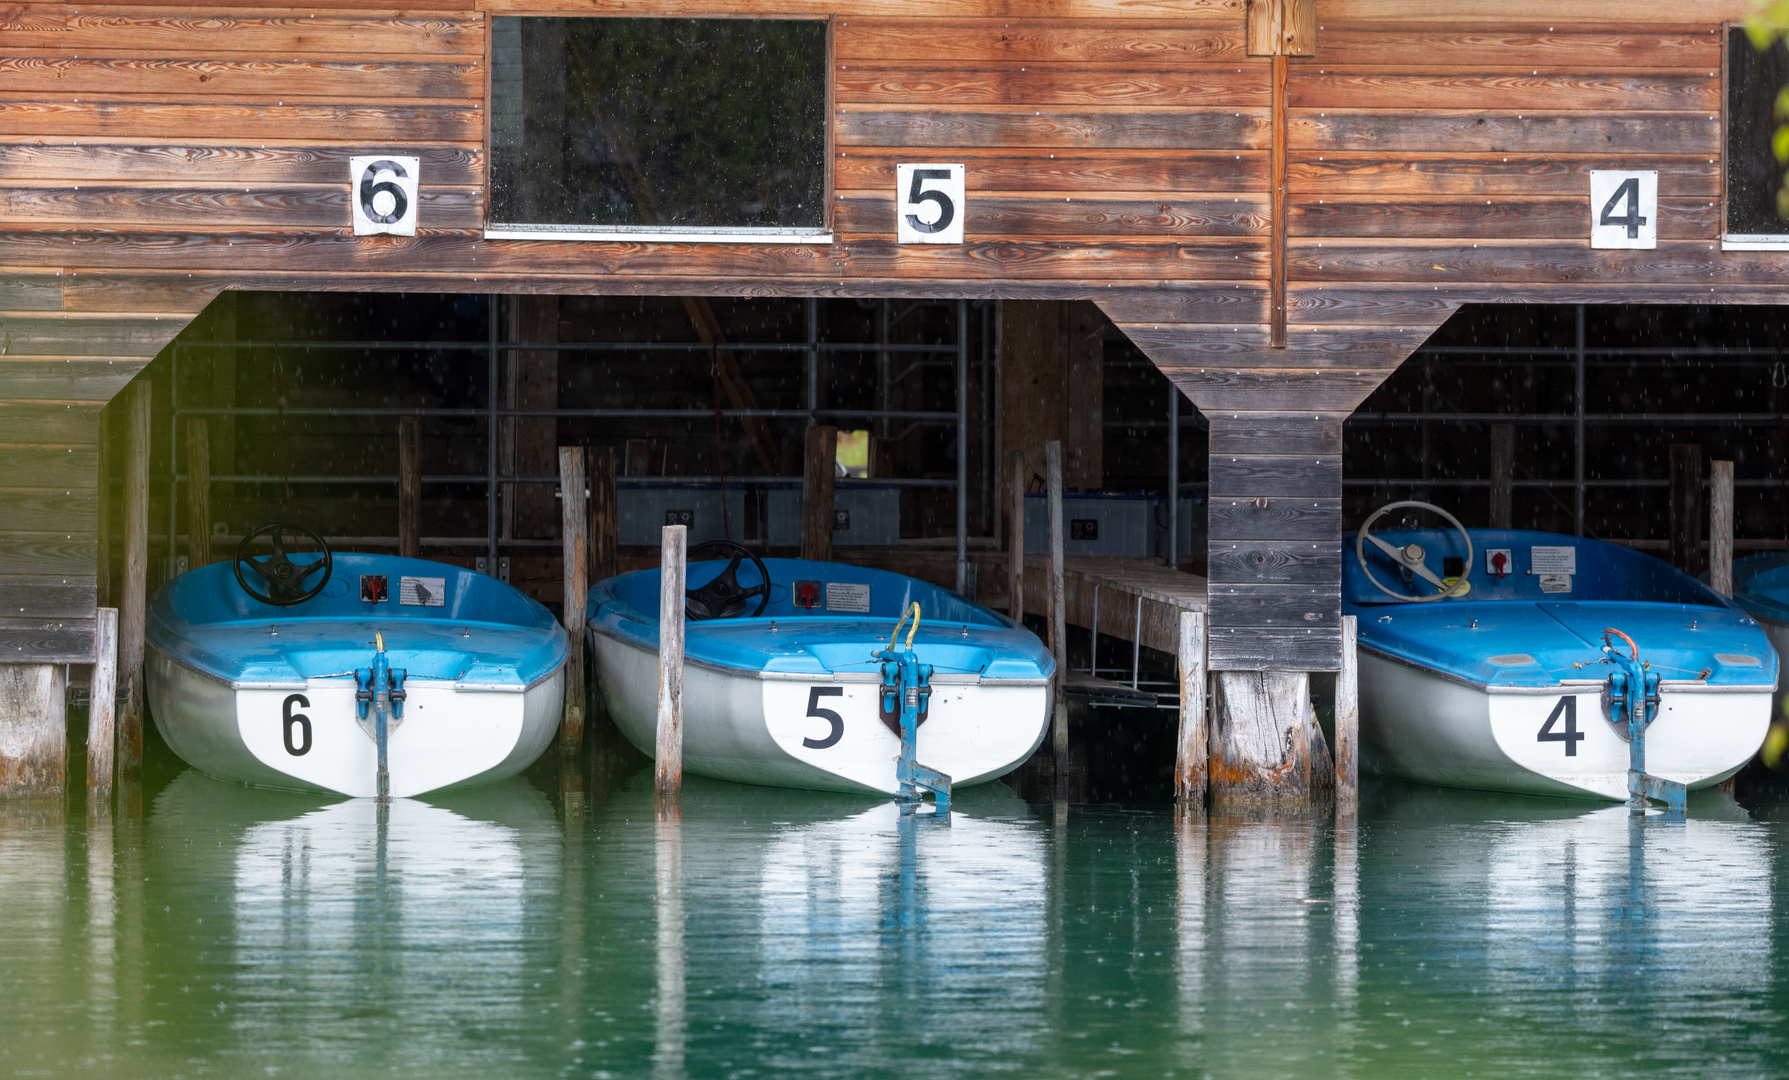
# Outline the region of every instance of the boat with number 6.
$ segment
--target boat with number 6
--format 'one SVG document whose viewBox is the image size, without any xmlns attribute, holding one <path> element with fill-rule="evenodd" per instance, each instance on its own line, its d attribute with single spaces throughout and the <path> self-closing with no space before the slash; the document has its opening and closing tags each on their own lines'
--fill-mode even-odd
<svg viewBox="0 0 1789 1080">
<path fill-rule="evenodd" d="M 909 640 L 911 653 L 930 668 L 928 686 L 915 687 L 919 708 L 914 754 L 923 766 L 945 776 L 945 790 L 997 779 L 1025 761 L 1040 745 L 1049 724 L 1054 660 L 1038 638 L 1010 619 L 927 582 L 891 572 L 820 561 L 759 557 L 740 545 L 715 540 L 691 550 L 691 560 L 711 549 L 726 558 L 687 564 L 683 742 L 683 768 L 694 775 L 772 786 L 900 795 L 897 761 L 902 756 L 901 695 L 884 690 L 891 629 L 917 603 L 921 625 Z M 650 756 L 656 745 L 660 572 L 655 569 L 610 578 L 591 588 L 588 623 L 598 689 L 618 727 L 634 746 Z M 744 561 L 751 562 L 745 584 L 738 577 Z"/>
<path fill-rule="evenodd" d="M 147 611 L 145 675 L 149 711 L 165 742 L 186 763 L 221 780 L 359 796 L 413 796 L 440 789 L 501 780 L 523 770 L 543 753 L 560 725 L 568 637 L 548 610 L 502 581 L 451 565 L 386 555 L 332 553 L 316 534 L 295 526 L 270 526 L 245 537 L 234 560 L 185 573 L 156 592 Z M 289 534 L 308 535 L 316 551 L 290 551 Z M 271 536 L 273 554 L 258 558 L 251 544 L 261 536 Z"/>
<path fill-rule="evenodd" d="M 1731 601 L 1654 557 L 1609 543 L 1542 532 L 1465 528 L 1438 506 L 1405 502 L 1384 506 L 1365 521 L 1343 566 L 1343 611 L 1358 618 L 1361 764 L 1368 771 L 1437 785 L 1630 800 L 1628 700 L 1645 700 L 1649 716 L 1642 729 L 1643 775 L 1693 789 L 1715 785 L 1744 767 L 1763 743 L 1778 677 L 1778 657 L 1760 624 Z M 1373 530 L 1380 518 L 1395 510 L 1431 511 L 1448 521 L 1450 529 Z"/>
</svg>

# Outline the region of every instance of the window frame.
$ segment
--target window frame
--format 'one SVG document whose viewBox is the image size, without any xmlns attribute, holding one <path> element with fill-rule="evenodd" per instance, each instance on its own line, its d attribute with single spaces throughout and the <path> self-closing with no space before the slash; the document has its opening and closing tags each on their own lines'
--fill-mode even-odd
<svg viewBox="0 0 1789 1080">
<path fill-rule="evenodd" d="M 645 16 L 633 13 L 603 13 L 528 9 L 485 12 L 483 134 L 484 169 L 482 238 L 488 240 L 727 244 L 831 245 L 836 242 L 834 216 L 836 200 L 834 185 L 836 87 L 834 57 L 837 26 L 833 15 L 782 14 L 770 15 L 736 12 L 679 11 L 673 15 Z M 633 18 L 736 19 L 825 22 L 824 157 L 821 182 L 822 224 L 816 227 L 720 226 L 716 227 L 668 226 L 664 227 L 565 225 L 495 222 L 491 220 L 494 134 L 494 19 L 498 17 L 535 18 Z"/>
<path fill-rule="evenodd" d="M 1720 250 L 1725 251 L 1789 251 L 1789 222 L 1785 222 L 1781 233 L 1736 234 L 1729 231 L 1728 218 L 1730 203 L 1729 189 L 1732 170 L 1729 154 L 1730 100 L 1732 74 L 1730 60 L 1731 42 L 1735 31 L 1743 32 L 1744 22 L 1729 20 L 1721 24 L 1721 58 L 1719 139 L 1720 189 Z"/>
</svg>

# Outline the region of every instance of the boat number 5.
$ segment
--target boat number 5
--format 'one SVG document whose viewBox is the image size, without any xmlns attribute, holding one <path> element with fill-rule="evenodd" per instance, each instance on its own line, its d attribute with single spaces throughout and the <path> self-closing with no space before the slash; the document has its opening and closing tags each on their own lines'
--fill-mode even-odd
<svg viewBox="0 0 1789 1080">
<path fill-rule="evenodd" d="M 1537 742 L 1564 742 L 1566 757 L 1576 756 L 1577 746 L 1586 736 L 1577 730 L 1576 705 L 1576 696 L 1561 697 L 1537 734 Z M 1563 731 L 1555 731 L 1555 725 L 1563 718 Z"/>
<path fill-rule="evenodd" d="M 842 697 L 844 690 L 840 687 L 811 687 L 806 716 L 824 718 L 830 723 L 830 730 L 827 736 L 821 739 L 803 738 L 804 747 L 815 749 L 827 749 L 838 743 L 842 737 L 844 730 L 844 719 L 835 711 L 819 707 L 821 697 Z"/>
<path fill-rule="evenodd" d="M 307 698 L 299 694 L 291 694 L 284 700 L 282 711 L 284 747 L 291 756 L 303 756 L 310 750 L 312 743 L 312 728 L 309 718 L 305 714 L 292 712 L 294 704 L 308 709 L 310 705 Z M 301 735 L 301 741 L 295 743 L 294 736 L 295 728 Z"/>
</svg>

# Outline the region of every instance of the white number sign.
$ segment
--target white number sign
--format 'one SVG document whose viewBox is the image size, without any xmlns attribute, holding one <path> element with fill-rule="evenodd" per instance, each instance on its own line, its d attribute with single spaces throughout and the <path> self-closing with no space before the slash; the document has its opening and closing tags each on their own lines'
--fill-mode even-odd
<svg viewBox="0 0 1789 1080">
<path fill-rule="evenodd" d="M 1591 171 L 1590 177 L 1591 247 L 1605 249 L 1652 249 L 1657 247 L 1657 206 L 1658 176 L 1657 171 Z"/>
<path fill-rule="evenodd" d="M 897 243 L 960 244 L 964 242 L 965 194 L 965 166 L 961 164 L 897 164 Z"/>
<path fill-rule="evenodd" d="M 384 234 L 414 236 L 416 232 L 418 210 L 419 157 L 368 156 L 350 158 L 350 199 L 352 210 L 354 235 Z"/>
</svg>

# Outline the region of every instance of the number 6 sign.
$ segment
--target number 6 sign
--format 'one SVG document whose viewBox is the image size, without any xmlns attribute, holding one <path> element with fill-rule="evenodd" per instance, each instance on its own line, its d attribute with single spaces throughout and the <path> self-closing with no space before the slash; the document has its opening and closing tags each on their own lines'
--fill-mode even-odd
<svg viewBox="0 0 1789 1080">
<path fill-rule="evenodd" d="M 964 242 L 965 193 L 965 168 L 963 164 L 897 164 L 897 243 L 960 244 Z"/>
<path fill-rule="evenodd" d="M 1590 175 L 1591 247 L 1595 249 L 1655 249 L 1657 244 L 1658 176 L 1657 171 L 1612 171 L 1592 170 Z"/>
<path fill-rule="evenodd" d="M 350 194 L 354 235 L 384 234 L 414 236 L 417 228 L 419 161 L 418 157 L 369 156 L 350 158 Z"/>
</svg>

